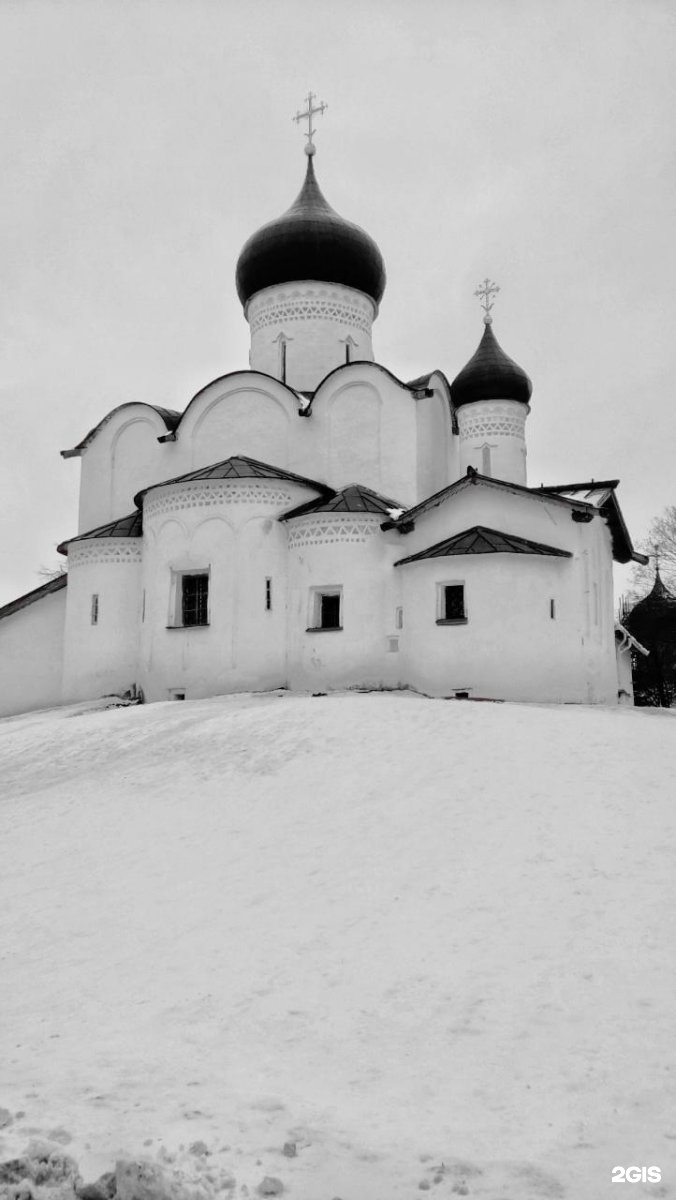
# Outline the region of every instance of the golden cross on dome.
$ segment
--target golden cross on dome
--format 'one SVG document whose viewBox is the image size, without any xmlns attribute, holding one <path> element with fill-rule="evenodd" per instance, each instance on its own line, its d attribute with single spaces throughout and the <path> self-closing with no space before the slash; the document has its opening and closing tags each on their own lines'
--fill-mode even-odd
<svg viewBox="0 0 676 1200">
<path fill-rule="evenodd" d="M 480 302 L 484 312 L 483 322 L 488 325 L 492 323 L 492 318 L 490 314 L 493 307 L 493 303 L 490 298 L 500 291 L 500 287 L 486 278 L 480 286 L 475 290 L 474 295 L 480 298 Z"/>
<path fill-rule="evenodd" d="M 297 123 L 304 121 L 308 121 L 308 129 L 304 136 L 308 139 L 305 148 L 305 153 L 309 156 L 315 155 L 316 149 L 313 142 L 314 127 L 313 124 L 313 116 L 323 113 L 329 106 L 323 102 L 313 107 L 313 101 L 316 100 L 316 95 L 310 91 L 306 97 L 307 109 L 299 112 L 291 119 Z"/>
</svg>

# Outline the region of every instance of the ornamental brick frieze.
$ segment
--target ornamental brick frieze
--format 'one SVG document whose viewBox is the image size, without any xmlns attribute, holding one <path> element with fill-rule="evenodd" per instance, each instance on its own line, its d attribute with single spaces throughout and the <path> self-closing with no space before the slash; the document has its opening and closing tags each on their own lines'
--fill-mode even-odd
<svg viewBox="0 0 676 1200">
<path fill-rule="evenodd" d="M 329 321 L 358 328 L 370 335 L 373 317 L 372 309 L 365 301 L 363 305 L 354 300 L 341 299 L 328 289 L 324 291 L 296 292 L 292 295 L 276 292 L 258 300 L 249 307 L 248 318 L 252 334 L 267 326 L 287 323 L 291 321 L 318 320 Z"/>
<path fill-rule="evenodd" d="M 474 411 L 462 408 L 458 414 L 459 431 L 461 440 L 469 438 L 498 435 L 523 438 L 527 411 L 522 411 L 523 406 L 518 406 L 518 412 L 512 404 L 482 402 L 473 407 Z"/>
<path fill-rule="evenodd" d="M 468 421 L 460 426 L 460 437 L 462 441 L 471 438 L 499 435 L 511 437 L 524 438 L 524 426 L 523 421 L 515 420 L 478 420 Z"/>
<path fill-rule="evenodd" d="M 340 542 L 365 543 L 380 527 L 381 517 L 374 520 L 361 520 L 347 516 L 338 520 L 317 519 L 296 524 L 288 529 L 288 539 L 289 549 L 307 545 L 322 545 Z"/>
<path fill-rule="evenodd" d="M 166 513 L 234 504 L 249 504 L 266 505 L 272 507 L 289 507 L 292 503 L 293 497 L 290 491 L 277 487 L 267 487 L 263 484 L 226 484 L 189 486 L 174 494 L 146 500 L 144 507 L 145 516 L 149 519 Z"/>
<path fill-rule="evenodd" d="M 140 539 L 134 539 L 134 544 L 125 544 L 121 543 L 71 547 L 69 554 L 69 571 L 84 565 L 106 565 L 110 564 L 123 565 L 132 565 L 141 562 L 142 552 Z"/>
</svg>

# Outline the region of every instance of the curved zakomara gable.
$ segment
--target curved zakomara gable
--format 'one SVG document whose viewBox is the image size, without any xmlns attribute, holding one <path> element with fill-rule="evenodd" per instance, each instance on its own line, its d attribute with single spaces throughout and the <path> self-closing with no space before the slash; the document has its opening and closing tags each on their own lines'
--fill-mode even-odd
<svg viewBox="0 0 676 1200">
<path fill-rule="evenodd" d="M 285 411 L 303 417 L 310 415 L 314 404 L 333 394 L 332 384 L 341 373 L 354 379 L 363 378 L 363 373 L 376 372 L 384 375 L 413 398 L 422 391 L 436 387 L 443 393 L 455 424 L 449 381 L 442 371 L 436 370 L 411 382 L 401 380 L 382 364 L 365 360 L 357 360 L 348 364 L 342 364 L 332 370 L 322 379 L 313 393 L 300 393 L 275 377 L 261 371 L 241 370 L 227 373 L 209 382 L 194 395 L 172 429 L 164 433 L 159 440 L 165 441 L 177 440 L 182 433 L 184 424 L 205 399 L 213 389 L 218 388 L 218 393 L 206 407 L 237 391 L 237 385 L 241 380 L 242 390 L 262 392 L 270 398 L 280 400 Z M 251 387 L 257 380 L 261 382 L 258 387 Z M 223 385 L 227 385 L 227 391 L 223 391 Z"/>
<path fill-rule="evenodd" d="M 342 364 L 327 374 L 311 395 L 299 393 L 275 377 L 259 371 L 237 370 L 216 378 L 202 388 L 192 397 L 183 413 L 141 401 L 129 401 L 117 406 L 105 415 L 75 447 L 60 452 L 63 458 L 78 457 L 116 415 L 124 411 L 135 409 L 148 416 L 157 425 L 158 441 L 176 440 L 184 422 L 193 409 L 214 387 L 240 380 L 250 389 L 255 379 L 266 382 L 267 388 L 260 387 L 270 398 L 282 401 L 282 407 L 301 416 L 309 416 L 314 404 L 322 401 L 327 393 L 332 394 L 330 382 L 341 373 L 355 377 L 365 372 L 378 371 L 412 396 L 435 386 L 445 394 L 455 429 L 456 424 L 448 379 L 442 371 L 437 370 L 408 383 L 400 379 L 380 363 L 358 360 L 349 364 Z"/>
<path fill-rule="evenodd" d="M 174 431 L 181 418 L 181 413 L 141 401 L 129 401 L 115 407 L 102 418 L 74 448 L 60 451 L 62 458 L 78 457 L 112 420 L 124 411 L 126 418 L 120 428 L 125 426 L 135 420 L 145 421 L 155 425 L 159 436 Z M 137 410 L 136 416 L 130 410 Z"/>
</svg>

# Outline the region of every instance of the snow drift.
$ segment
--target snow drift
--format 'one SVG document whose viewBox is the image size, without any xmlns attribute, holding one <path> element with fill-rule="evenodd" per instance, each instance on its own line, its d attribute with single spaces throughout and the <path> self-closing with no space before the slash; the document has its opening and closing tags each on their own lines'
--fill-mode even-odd
<svg viewBox="0 0 676 1200">
<path fill-rule="evenodd" d="M 91 1180 L 125 1155 L 169 1162 L 178 1173 L 210 1168 L 237 1181 L 232 1196 L 253 1193 L 265 1176 L 280 1179 L 292 1200 L 409 1200 L 419 1192 L 486 1200 L 594 1199 L 610 1195 L 614 1165 L 658 1165 L 662 1184 L 634 1184 L 632 1195 L 673 1196 L 676 1125 L 670 1101 L 669 1049 L 673 1047 L 673 910 L 676 713 L 660 711 L 437 702 L 408 694 L 293 696 L 281 693 L 107 710 L 77 706 L 0 721 L 0 784 L 3 835 L 0 1036 L 1 1158 L 22 1152 L 31 1137 L 53 1137 Z"/>
</svg>

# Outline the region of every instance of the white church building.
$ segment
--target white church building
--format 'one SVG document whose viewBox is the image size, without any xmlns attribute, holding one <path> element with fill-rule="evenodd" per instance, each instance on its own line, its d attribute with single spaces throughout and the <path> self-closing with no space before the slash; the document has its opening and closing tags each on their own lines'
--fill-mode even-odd
<svg viewBox="0 0 676 1200">
<path fill-rule="evenodd" d="M 61 542 L 68 573 L 0 608 L 0 713 L 9 713 L 126 692 L 142 693 L 147 702 L 253 690 L 414 689 L 432 696 L 613 704 L 632 694 L 628 636 L 615 629 L 612 562 L 645 561 L 634 550 L 615 495 L 617 480 L 528 487 L 525 434 L 532 389 L 528 375 L 502 351 L 492 330 L 492 284 L 479 288 L 485 315 L 480 346 L 452 382 L 440 371 L 402 382 L 373 356 L 372 330 L 386 282 L 382 256 L 372 237 L 331 209 L 316 180 L 309 95 L 306 179 L 292 207 L 250 236 L 239 256 L 235 282 L 250 331 L 249 366 L 206 384 L 179 413 L 134 400 L 112 410 L 63 458 L 81 458 L 78 534 Z"/>
</svg>

